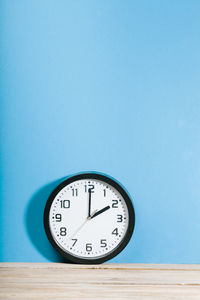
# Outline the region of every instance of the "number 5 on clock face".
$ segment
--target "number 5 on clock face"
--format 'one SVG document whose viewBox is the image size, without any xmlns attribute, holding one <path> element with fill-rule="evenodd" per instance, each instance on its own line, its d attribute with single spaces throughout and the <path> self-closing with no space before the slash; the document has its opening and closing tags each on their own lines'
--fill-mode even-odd
<svg viewBox="0 0 200 300">
<path fill-rule="evenodd" d="M 45 208 L 44 217 L 44 224 L 46 233 L 49 240 L 55 249 L 63 256 L 72 262 L 90 264 L 102 263 L 112 258 L 122 251 L 130 240 L 133 232 L 135 221 L 135 216 L 132 203 L 127 193 L 121 185 L 109 177 L 101 174 L 87 173 L 83 173 L 71 177 L 64 181 L 53 191 L 48 200 Z"/>
</svg>

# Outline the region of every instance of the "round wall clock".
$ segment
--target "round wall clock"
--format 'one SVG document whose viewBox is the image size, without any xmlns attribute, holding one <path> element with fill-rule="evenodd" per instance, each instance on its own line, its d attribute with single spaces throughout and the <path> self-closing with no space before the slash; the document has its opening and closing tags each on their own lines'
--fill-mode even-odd
<svg viewBox="0 0 200 300">
<path fill-rule="evenodd" d="M 46 234 L 53 247 L 64 257 L 70 261 L 81 264 L 95 264 L 102 263 L 112 258 L 121 252 L 128 243 L 132 235 L 134 229 L 135 219 L 134 209 L 131 201 L 127 193 L 121 185 L 111 178 L 99 173 L 83 173 L 71 177 L 60 183 L 51 194 L 46 204 L 44 215 L 44 223 Z"/>
</svg>

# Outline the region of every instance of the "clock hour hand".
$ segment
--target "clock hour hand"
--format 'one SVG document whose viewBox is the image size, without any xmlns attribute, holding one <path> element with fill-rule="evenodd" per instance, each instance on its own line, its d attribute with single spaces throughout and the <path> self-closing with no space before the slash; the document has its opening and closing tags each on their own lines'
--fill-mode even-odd
<svg viewBox="0 0 200 300">
<path fill-rule="evenodd" d="M 98 211 L 91 216 L 91 219 L 106 211 L 111 208 L 109 207 L 111 206 L 107 206 L 102 209 Z"/>
</svg>

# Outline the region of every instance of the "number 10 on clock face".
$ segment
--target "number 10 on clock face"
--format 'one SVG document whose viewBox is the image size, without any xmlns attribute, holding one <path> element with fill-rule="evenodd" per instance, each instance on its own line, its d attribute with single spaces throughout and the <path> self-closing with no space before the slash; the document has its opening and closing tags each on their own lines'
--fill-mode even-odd
<svg viewBox="0 0 200 300">
<path fill-rule="evenodd" d="M 100 174 L 89 173 L 85 174 L 83 173 L 69 178 L 63 182 L 53 191 L 48 200 L 45 208 L 44 217 L 44 224 L 47 235 L 51 243 L 60 254 L 73 262 L 80 263 L 101 263 L 117 255 L 126 246 L 130 239 L 134 228 L 135 215 L 131 200 L 123 188 L 115 181 L 104 175 Z"/>
</svg>

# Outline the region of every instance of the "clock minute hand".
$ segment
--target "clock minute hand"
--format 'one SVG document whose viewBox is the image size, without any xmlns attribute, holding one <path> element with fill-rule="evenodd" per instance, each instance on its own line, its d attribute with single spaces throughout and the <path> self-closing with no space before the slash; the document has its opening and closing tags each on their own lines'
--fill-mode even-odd
<svg viewBox="0 0 200 300">
<path fill-rule="evenodd" d="M 91 216 L 91 219 L 106 211 L 111 208 L 109 207 L 111 206 L 107 206 L 102 209 L 98 211 Z"/>
<path fill-rule="evenodd" d="M 92 217 L 91 216 L 91 191 L 92 190 L 88 189 L 89 198 L 88 209 L 88 218 Z"/>
</svg>

